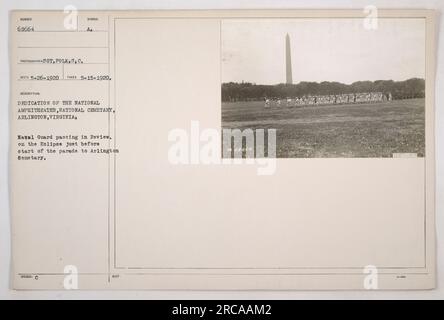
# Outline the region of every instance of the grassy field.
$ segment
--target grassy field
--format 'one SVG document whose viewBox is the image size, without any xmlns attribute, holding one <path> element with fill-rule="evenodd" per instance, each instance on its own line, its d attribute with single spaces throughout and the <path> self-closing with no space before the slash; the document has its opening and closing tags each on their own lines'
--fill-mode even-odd
<svg viewBox="0 0 444 320">
<path fill-rule="evenodd" d="M 232 129 L 277 129 L 277 143 L 276 150 L 278 158 L 337 157 L 392 157 L 393 153 L 416 153 L 419 157 L 423 157 L 425 152 L 425 138 L 424 134 L 425 124 L 424 99 L 411 99 L 369 104 L 341 105 L 310 106 L 300 107 L 280 107 L 264 108 L 263 101 L 246 102 L 222 103 L 222 127 Z"/>
</svg>

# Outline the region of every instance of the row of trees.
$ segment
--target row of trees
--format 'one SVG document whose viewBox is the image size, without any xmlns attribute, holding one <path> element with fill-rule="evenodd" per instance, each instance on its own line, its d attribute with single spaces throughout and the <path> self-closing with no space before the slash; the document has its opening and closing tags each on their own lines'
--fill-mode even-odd
<svg viewBox="0 0 444 320">
<path fill-rule="evenodd" d="M 351 93 L 374 92 L 381 92 L 387 94 L 391 93 L 394 100 L 395 99 L 422 98 L 425 96 L 425 83 L 424 79 L 416 78 L 412 78 L 404 81 L 382 80 L 373 81 L 361 81 L 355 82 L 349 85 L 337 82 L 301 82 L 297 84 L 258 85 L 253 83 L 244 82 L 240 83 L 231 82 L 222 84 L 222 101 L 227 102 L 261 100 L 265 98 L 276 98 L 299 97 L 306 95 L 325 95 Z"/>
</svg>

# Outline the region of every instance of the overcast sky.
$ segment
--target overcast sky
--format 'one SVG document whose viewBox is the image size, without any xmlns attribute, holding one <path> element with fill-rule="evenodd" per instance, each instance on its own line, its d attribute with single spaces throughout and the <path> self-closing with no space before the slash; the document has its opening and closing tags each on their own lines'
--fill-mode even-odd
<svg viewBox="0 0 444 320">
<path fill-rule="evenodd" d="M 348 84 L 360 80 L 381 80 L 385 79 L 402 80 L 414 77 L 425 78 L 425 19 L 385 19 L 379 19 L 377 30 L 366 30 L 361 19 L 306 19 L 280 20 L 276 19 L 250 20 L 223 20 L 222 25 L 222 82 L 238 82 L 245 81 L 260 84 L 276 84 L 285 82 L 285 34 L 290 34 L 292 55 L 293 83 L 304 81 L 336 81 Z"/>
</svg>

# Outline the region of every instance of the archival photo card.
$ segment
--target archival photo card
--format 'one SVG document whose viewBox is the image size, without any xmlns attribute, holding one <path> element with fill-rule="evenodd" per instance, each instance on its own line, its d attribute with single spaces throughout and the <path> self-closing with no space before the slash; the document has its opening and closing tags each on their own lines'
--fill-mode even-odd
<svg viewBox="0 0 444 320">
<path fill-rule="evenodd" d="M 10 193 L 12 228 L 11 287 L 20 290 L 49 289 L 66 290 L 119 289 L 212 290 L 381 290 L 430 289 L 435 287 L 434 158 L 434 120 L 435 18 L 432 10 L 380 10 L 372 17 L 361 10 L 81 11 L 13 11 L 10 16 Z"/>
</svg>

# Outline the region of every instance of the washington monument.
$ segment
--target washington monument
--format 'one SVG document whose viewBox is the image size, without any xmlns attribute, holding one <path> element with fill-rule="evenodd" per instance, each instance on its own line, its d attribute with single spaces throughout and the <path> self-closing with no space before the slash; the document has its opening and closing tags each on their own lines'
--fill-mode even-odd
<svg viewBox="0 0 444 320">
<path fill-rule="evenodd" d="M 290 38 L 287 32 L 286 37 L 286 84 L 291 84 L 293 83 L 292 76 L 291 54 Z"/>
</svg>

